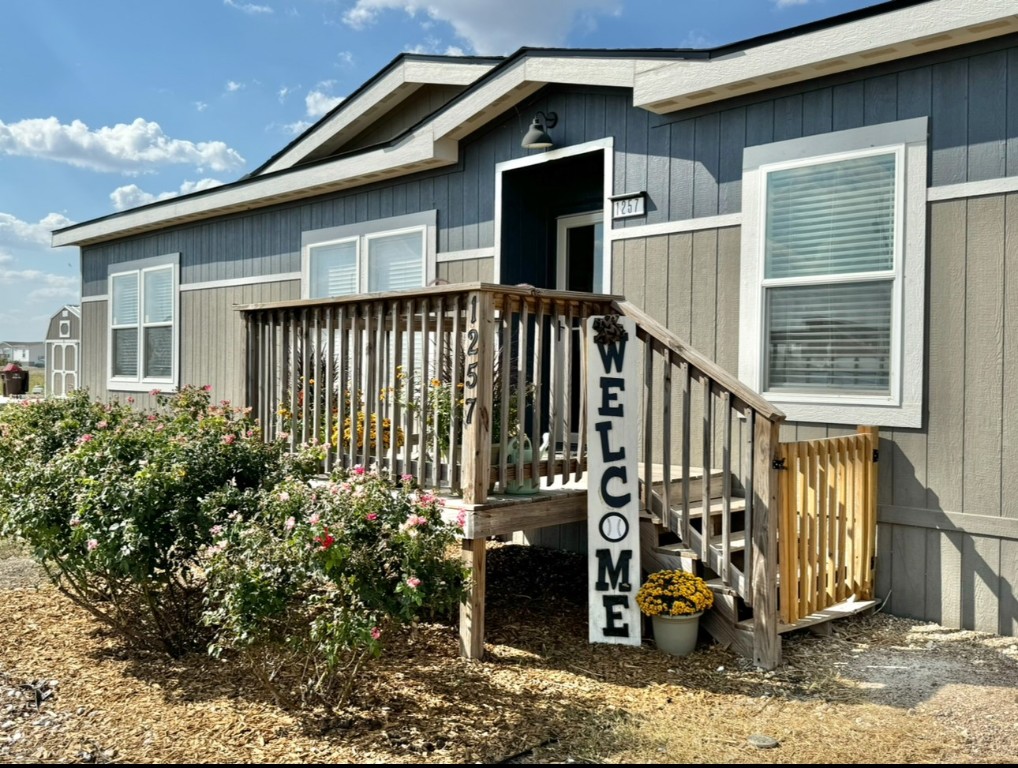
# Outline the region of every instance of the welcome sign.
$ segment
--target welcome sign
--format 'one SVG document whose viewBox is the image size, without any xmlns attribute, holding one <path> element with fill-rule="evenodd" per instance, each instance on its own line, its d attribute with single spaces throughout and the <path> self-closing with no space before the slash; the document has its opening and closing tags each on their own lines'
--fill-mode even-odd
<svg viewBox="0 0 1018 768">
<path fill-rule="evenodd" d="M 588 527 L 589 641 L 594 642 L 641 645 L 641 620 L 635 597 L 641 575 L 637 459 L 638 377 L 639 365 L 635 325 L 631 319 L 610 315 L 587 320 L 588 402 L 587 436 L 588 454 Z"/>
</svg>

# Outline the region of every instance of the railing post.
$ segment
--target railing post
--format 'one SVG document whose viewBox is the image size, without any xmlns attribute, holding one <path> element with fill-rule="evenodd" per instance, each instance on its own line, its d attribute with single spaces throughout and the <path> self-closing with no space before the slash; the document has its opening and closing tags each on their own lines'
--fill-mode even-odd
<svg viewBox="0 0 1018 768">
<path fill-rule="evenodd" d="M 472 513 L 471 507 L 486 502 L 490 475 L 493 368 L 493 340 L 494 312 L 492 296 L 489 292 L 473 291 L 467 295 L 464 361 L 464 414 L 462 430 L 463 459 L 461 480 L 463 503 L 468 515 Z M 462 558 L 470 573 L 469 593 L 460 608 L 460 653 L 467 659 L 481 659 L 484 653 L 484 612 L 486 553 L 484 538 L 462 540 Z"/>
<path fill-rule="evenodd" d="M 778 572 L 777 525 L 779 510 L 779 485 L 775 461 L 779 440 L 779 423 L 759 416 L 755 420 L 755 438 L 753 491 L 752 546 L 751 550 L 754 618 L 754 662 L 758 667 L 769 670 L 776 668 L 782 660 L 778 624 L 777 576 Z M 791 585 L 782 585 L 786 590 Z"/>
<path fill-rule="evenodd" d="M 490 475 L 492 408 L 493 363 L 492 354 L 494 318 L 492 294 L 475 290 L 467 295 L 465 348 L 463 443 L 463 468 L 462 491 L 464 505 L 480 504 L 486 501 Z"/>
</svg>

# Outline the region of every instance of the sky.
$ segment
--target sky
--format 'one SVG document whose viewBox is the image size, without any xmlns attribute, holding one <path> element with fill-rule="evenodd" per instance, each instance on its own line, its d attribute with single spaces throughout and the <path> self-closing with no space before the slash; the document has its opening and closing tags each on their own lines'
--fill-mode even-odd
<svg viewBox="0 0 1018 768">
<path fill-rule="evenodd" d="M 64 305 L 79 302 L 80 273 L 78 248 L 50 248 L 50 231 L 158 200 L 234 181 L 262 164 L 402 52 L 454 55 L 507 55 L 522 46 L 602 48 L 699 48 L 726 44 L 879 3 L 874 0 L 255 0 L 174 0 L 162 3 L 121 0 L 0 0 L 0 341 L 38 341 L 44 339 L 49 318 Z"/>
</svg>

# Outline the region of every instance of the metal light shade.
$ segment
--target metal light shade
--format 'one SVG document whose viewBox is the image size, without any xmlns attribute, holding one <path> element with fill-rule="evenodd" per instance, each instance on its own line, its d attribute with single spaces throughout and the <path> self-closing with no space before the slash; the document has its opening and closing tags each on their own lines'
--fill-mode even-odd
<svg viewBox="0 0 1018 768">
<path fill-rule="evenodd" d="M 546 114 L 539 111 L 535 116 L 520 145 L 525 149 L 546 149 L 552 147 L 554 144 L 547 132 L 546 128 L 553 128 L 557 123 L 557 114 L 553 112 Z"/>
</svg>

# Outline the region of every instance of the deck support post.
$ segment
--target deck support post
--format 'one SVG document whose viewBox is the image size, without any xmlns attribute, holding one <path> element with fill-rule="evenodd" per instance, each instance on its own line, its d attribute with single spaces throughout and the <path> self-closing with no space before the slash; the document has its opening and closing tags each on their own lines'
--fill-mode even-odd
<svg viewBox="0 0 1018 768">
<path fill-rule="evenodd" d="M 775 668 L 781 663 L 781 643 L 778 630 L 779 612 L 777 589 L 778 573 L 778 541 L 779 497 L 778 470 L 774 462 L 779 443 L 779 424 L 758 415 L 754 421 L 754 450 L 752 536 L 751 562 L 754 617 L 754 664 L 767 671 Z"/>
<path fill-rule="evenodd" d="M 491 292 L 473 291 L 466 296 L 466 326 L 464 358 L 464 416 L 462 430 L 462 499 L 465 506 L 475 506 L 486 502 L 490 478 L 490 448 L 491 444 L 494 307 Z M 465 659 L 482 659 L 484 652 L 484 614 L 486 554 L 486 539 L 482 537 L 462 540 L 462 554 L 469 571 L 469 592 L 460 609 L 460 652 Z"/>
<path fill-rule="evenodd" d="M 469 584 L 467 597 L 460 607 L 460 653 L 463 658 L 477 660 L 482 659 L 484 652 L 484 621 L 486 578 L 486 538 L 462 540 L 462 556 L 465 564 L 469 571 Z"/>
</svg>

